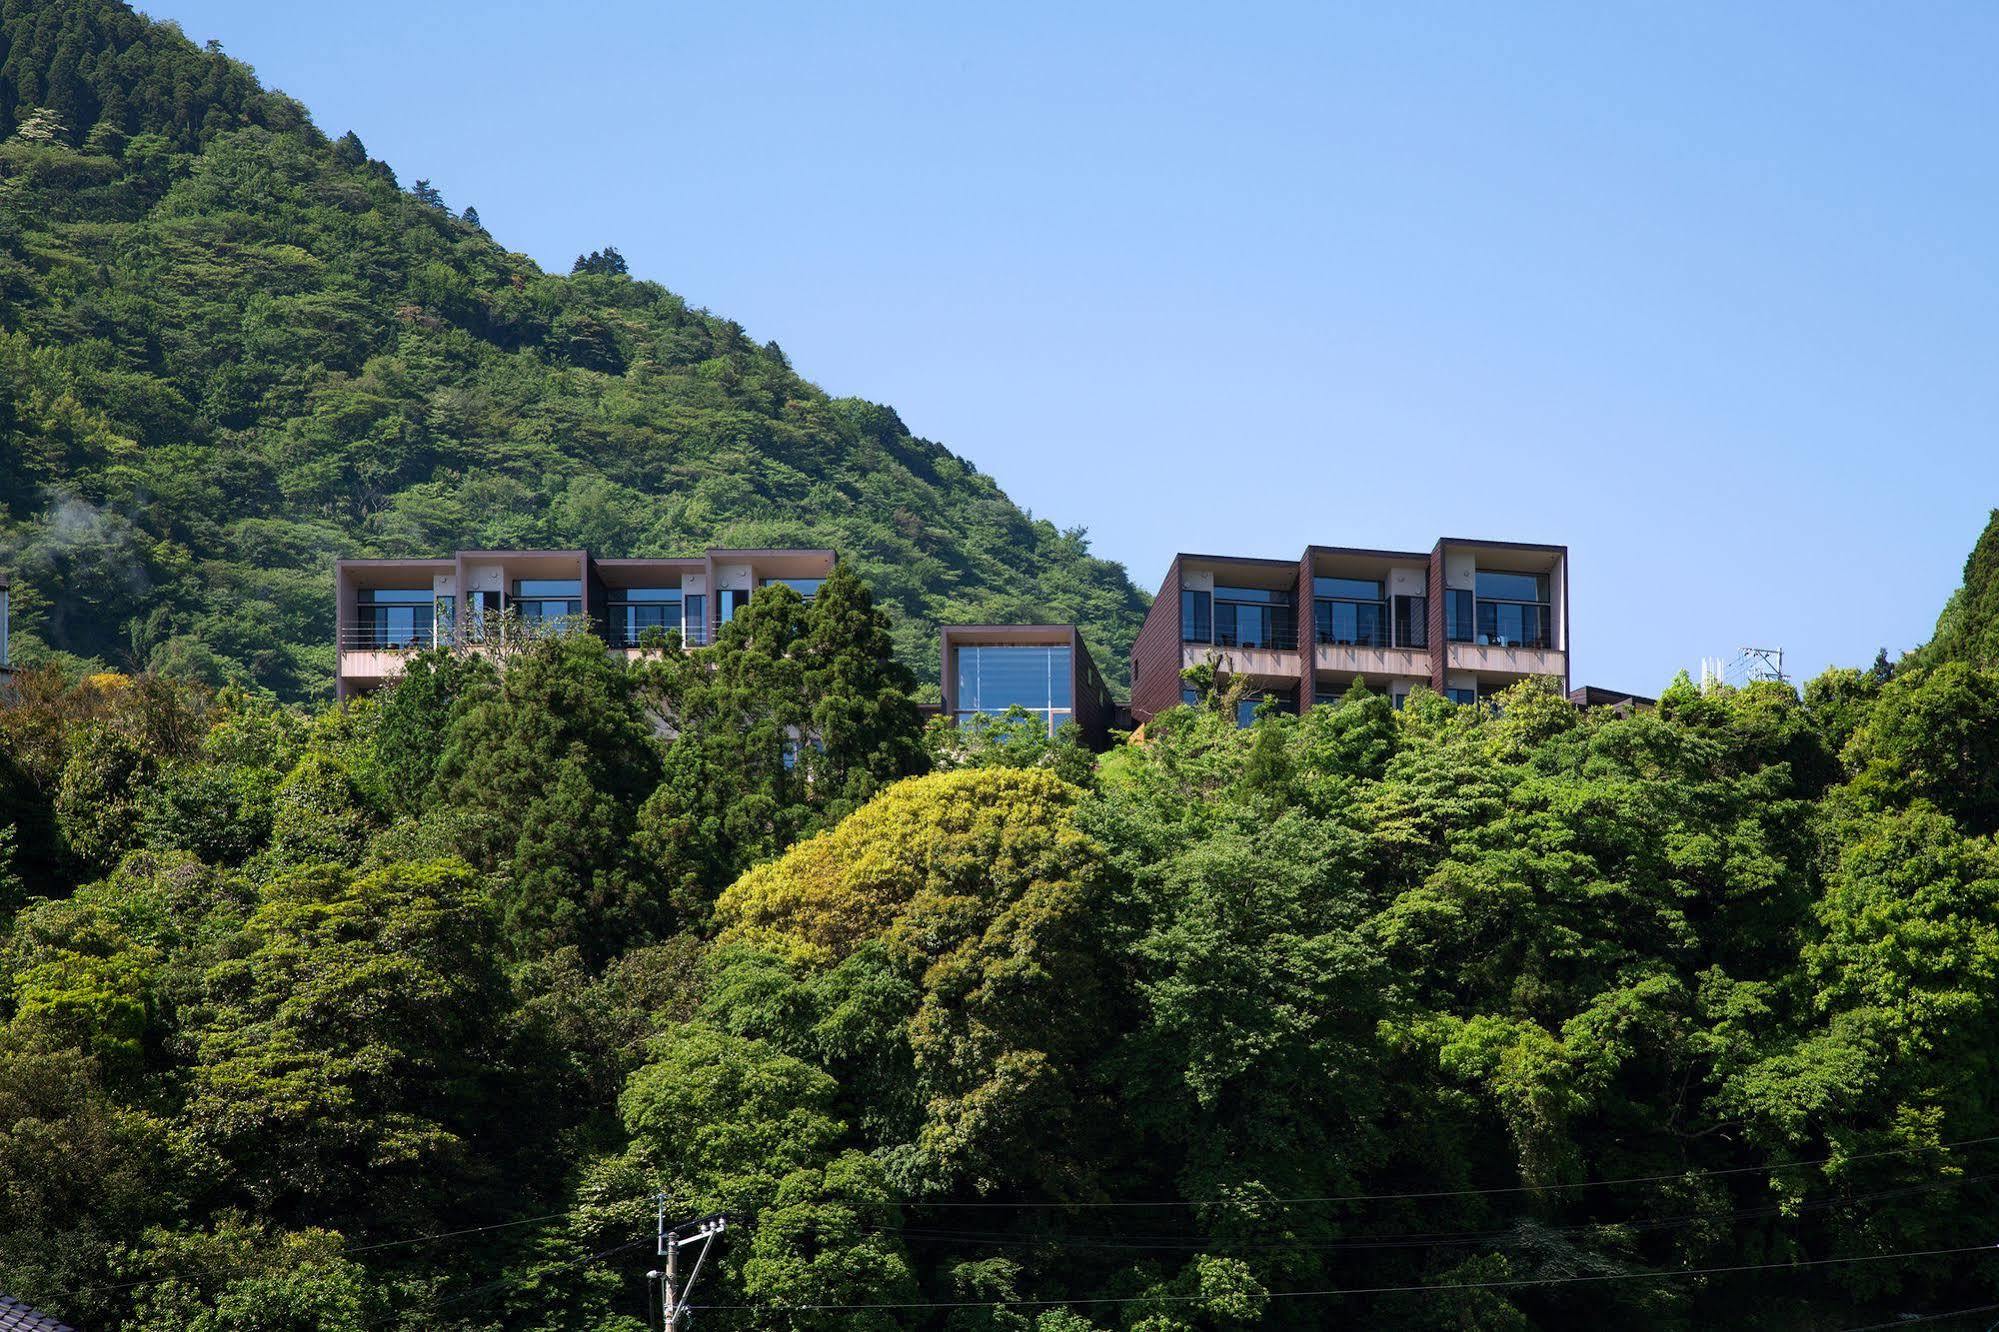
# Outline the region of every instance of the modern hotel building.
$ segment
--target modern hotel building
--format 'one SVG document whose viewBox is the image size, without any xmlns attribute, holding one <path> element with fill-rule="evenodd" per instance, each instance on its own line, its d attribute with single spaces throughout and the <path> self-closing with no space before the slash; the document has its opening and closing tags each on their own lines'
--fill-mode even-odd
<svg viewBox="0 0 1999 1332">
<path fill-rule="evenodd" d="M 478 642 L 508 615 L 531 626 L 559 621 L 585 624 L 614 650 L 637 651 L 648 630 L 677 630 L 688 645 L 703 645 L 762 587 L 783 582 L 809 598 L 833 569 L 834 552 L 815 549 L 711 549 L 704 556 L 669 559 L 599 559 L 584 551 L 465 551 L 436 559 L 356 559 L 337 562 L 337 693 L 342 699 L 374 688 L 398 674 L 407 651 L 448 642 Z"/>
<path fill-rule="evenodd" d="M 1292 560 L 1187 554 L 1176 555 L 1135 643 L 1131 663 L 1131 716 L 1140 723 L 1185 699 L 1180 671 L 1213 659 L 1226 676 L 1248 678 L 1244 715 L 1266 696 L 1291 712 L 1336 698 L 1358 678 L 1399 702 L 1419 683 L 1458 702 L 1475 702 L 1525 678 L 1552 677 L 1569 689 L 1568 567 L 1566 546 L 1446 539 L 1424 552 L 1313 546 Z"/>
</svg>

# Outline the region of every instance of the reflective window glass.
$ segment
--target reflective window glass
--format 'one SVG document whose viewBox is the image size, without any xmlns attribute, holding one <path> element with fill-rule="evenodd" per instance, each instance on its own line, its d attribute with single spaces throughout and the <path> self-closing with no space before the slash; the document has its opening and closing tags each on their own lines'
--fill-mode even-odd
<svg viewBox="0 0 1999 1332">
<path fill-rule="evenodd" d="M 1474 598 L 1471 591 L 1463 589 L 1449 589 L 1446 593 L 1446 638 L 1452 642 L 1471 642 L 1474 636 Z"/>
<path fill-rule="evenodd" d="M 1181 594 L 1181 636 L 1184 642 L 1212 642 L 1211 594 L 1204 590 L 1183 590 Z"/>
<path fill-rule="evenodd" d="M 1547 576 L 1543 574 L 1529 574 L 1480 569 L 1476 575 L 1476 590 L 1478 598 L 1530 602 L 1542 602 L 1547 600 Z"/>
<path fill-rule="evenodd" d="M 1369 580 L 1334 577 L 1314 577 L 1314 596 L 1323 598 L 1364 601 L 1378 601 L 1382 599 L 1382 583 L 1378 580 Z"/>
</svg>

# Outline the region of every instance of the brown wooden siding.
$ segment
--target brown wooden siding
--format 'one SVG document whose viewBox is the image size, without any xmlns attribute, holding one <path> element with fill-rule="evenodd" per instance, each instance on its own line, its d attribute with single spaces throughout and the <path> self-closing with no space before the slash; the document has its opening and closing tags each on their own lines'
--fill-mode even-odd
<svg viewBox="0 0 1999 1332">
<path fill-rule="evenodd" d="M 1180 559 L 1176 556 L 1151 606 L 1133 646 L 1131 658 L 1132 678 L 1131 709 L 1134 720 L 1141 723 L 1180 702 L 1181 683 L 1179 675 L 1182 652 L 1180 633 Z"/>
</svg>

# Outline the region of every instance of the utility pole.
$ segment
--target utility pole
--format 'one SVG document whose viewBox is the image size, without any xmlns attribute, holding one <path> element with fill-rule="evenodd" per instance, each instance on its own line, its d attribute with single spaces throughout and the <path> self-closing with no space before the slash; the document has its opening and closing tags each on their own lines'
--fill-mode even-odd
<svg viewBox="0 0 1999 1332">
<path fill-rule="evenodd" d="M 1773 681 L 1786 684 L 1788 680 L 1783 668 L 1783 651 L 1781 647 L 1774 648 L 1744 647 L 1740 652 L 1747 666 L 1749 680 Z"/>
<path fill-rule="evenodd" d="M 691 1311 L 687 1303 L 714 1238 L 726 1229 L 726 1215 L 717 1213 L 669 1228 L 666 1223 L 666 1194 L 657 1195 L 657 1253 L 664 1261 L 661 1268 L 647 1275 L 660 1281 L 664 1332 L 677 1332 L 691 1320 Z M 679 1251 L 689 1245 L 699 1245 L 684 1285 L 680 1280 Z"/>
</svg>

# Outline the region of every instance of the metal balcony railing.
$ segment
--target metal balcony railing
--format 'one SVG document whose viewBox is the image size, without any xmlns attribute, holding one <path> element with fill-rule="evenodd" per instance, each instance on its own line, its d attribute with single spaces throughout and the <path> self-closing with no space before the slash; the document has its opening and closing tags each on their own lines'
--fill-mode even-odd
<svg viewBox="0 0 1999 1332">
<path fill-rule="evenodd" d="M 346 625 L 339 630 L 337 642 L 340 649 L 352 651 L 418 651 L 434 646 L 436 641 L 435 630 L 429 626 L 406 629 L 384 629 L 375 625 Z"/>
</svg>

